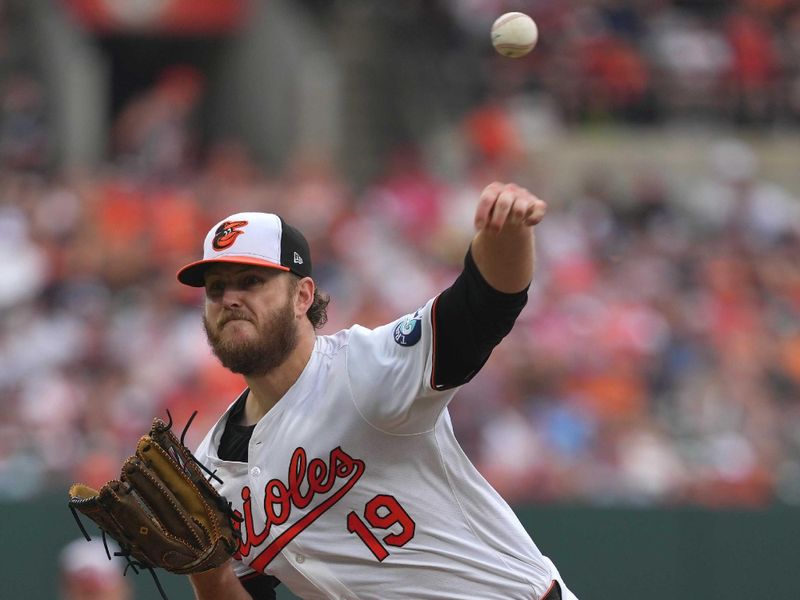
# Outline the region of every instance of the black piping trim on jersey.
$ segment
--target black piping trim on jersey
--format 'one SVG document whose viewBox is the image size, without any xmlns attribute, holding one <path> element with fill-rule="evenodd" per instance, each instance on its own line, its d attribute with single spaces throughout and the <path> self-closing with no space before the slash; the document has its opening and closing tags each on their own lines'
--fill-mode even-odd
<svg viewBox="0 0 800 600">
<path fill-rule="evenodd" d="M 439 387 L 435 382 L 436 366 L 436 345 L 437 339 L 436 316 L 436 310 L 441 294 L 438 294 L 431 307 L 430 315 L 431 323 L 431 338 L 432 342 L 431 347 L 431 369 L 430 384 L 432 389 L 438 391 L 444 391 L 444 386 Z"/>
</svg>

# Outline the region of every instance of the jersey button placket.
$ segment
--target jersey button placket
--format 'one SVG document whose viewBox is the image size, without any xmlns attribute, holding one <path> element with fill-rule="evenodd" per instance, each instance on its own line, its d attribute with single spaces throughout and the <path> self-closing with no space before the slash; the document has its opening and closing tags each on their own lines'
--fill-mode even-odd
<svg viewBox="0 0 800 600">
<path fill-rule="evenodd" d="M 258 478 L 261 473 L 261 472 L 260 468 L 256 466 L 251 469 L 250 472 L 251 477 L 254 479 Z"/>
</svg>

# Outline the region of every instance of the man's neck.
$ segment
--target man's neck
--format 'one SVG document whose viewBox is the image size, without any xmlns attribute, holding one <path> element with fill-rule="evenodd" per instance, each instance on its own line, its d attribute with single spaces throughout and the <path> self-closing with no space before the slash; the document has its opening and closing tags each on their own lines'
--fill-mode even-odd
<svg viewBox="0 0 800 600">
<path fill-rule="evenodd" d="M 247 425 L 252 425 L 258 422 L 265 414 L 270 411 L 294 384 L 302 373 L 310 359 L 316 339 L 312 328 L 310 335 L 305 332 L 301 335 L 297 345 L 283 364 L 266 375 L 253 377 L 244 377 L 250 390 L 240 424 Z"/>
</svg>

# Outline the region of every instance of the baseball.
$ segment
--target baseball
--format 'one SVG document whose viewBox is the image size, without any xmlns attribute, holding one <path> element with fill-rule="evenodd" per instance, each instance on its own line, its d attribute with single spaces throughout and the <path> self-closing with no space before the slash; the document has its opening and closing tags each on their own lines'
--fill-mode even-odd
<svg viewBox="0 0 800 600">
<path fill-rule="evenodd" d="M 538 29 L 536 24 L 530 16 L 519 12 L 510 12 L 500 16 L 493 24 L 491 30 L 491 41 L 497 52 L 504 56 L 511 58 L 519 58 L 529 53 L 537 43 L 538 37 Z"/>
</svg>

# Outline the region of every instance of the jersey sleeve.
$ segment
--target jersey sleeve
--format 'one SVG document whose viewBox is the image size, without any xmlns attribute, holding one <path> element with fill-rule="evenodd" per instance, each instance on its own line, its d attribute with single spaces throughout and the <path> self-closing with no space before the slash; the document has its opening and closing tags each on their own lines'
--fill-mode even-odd
<svg viewBox="0 0 800 600">
<path fill-rule="evenodd" d="M 346 366 L 353 399 L 361 416 L 376 428 L 394 433 L 409 434 L 422 432 L 432 428 L 455 390 L 440 392 L 431 387 L 433 340 L 432 312 L 435 299 L 431 299 L 423 307 L 388 324 L 372 329 L 356 326 L 352 328 L 347 345 Z"/>
<path fill-rule="evenodd" d="M 384 326 L 371 330 L 360 327 L 353 328 L 348 346 L 347 370 L 355 401 L 363 417 L 376 427 L 398 433 L 416 433 L 431 428 L 456 389 L 470 380 L 486 362 L 495 346 L 509 333 L 527 301 L 528 288 L 516 293 L 505 293 L 492 288 L 479 271 L 469 249 L 465 258 L 463 271 L 450 287 L 415 312 Z"/>
</svg>

